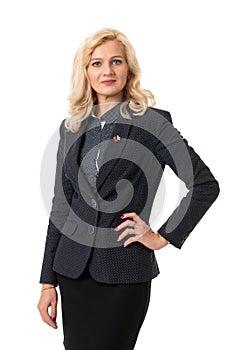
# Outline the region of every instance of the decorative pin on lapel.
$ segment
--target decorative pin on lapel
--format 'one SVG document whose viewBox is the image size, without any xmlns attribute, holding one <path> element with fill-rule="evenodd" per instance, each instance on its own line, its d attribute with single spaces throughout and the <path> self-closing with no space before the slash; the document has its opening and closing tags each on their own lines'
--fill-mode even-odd
<svg viewBox="0 0 233 350">
<path fill-rule="evenodd" d="M 114 135 L 113 138 L 114 142 L 116 142 L 116 143 L 120 141 L 120 139 L 121 139 L 119 135 Z"/>
</svg>

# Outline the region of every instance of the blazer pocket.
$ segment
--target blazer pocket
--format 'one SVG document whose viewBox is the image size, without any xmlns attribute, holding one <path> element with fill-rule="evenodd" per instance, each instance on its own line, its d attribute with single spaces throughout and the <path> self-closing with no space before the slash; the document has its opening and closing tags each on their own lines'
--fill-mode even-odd
<svg viewBox="0 0 233 350">
<path fill-rule="evenodd" d="M 72 236 L 77 229 L 78 227 L 78 223 L 76 221 L 72 220 L 67 220 L 64 225 L 61 231 L 63 232 L 61 233 L 69 237 L 70 236 Z"/>
</svg>

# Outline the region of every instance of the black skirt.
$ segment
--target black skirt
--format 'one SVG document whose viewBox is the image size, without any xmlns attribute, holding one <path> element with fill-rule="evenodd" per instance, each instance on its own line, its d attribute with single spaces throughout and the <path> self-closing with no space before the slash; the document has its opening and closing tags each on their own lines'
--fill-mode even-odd
<svg viewBox="0 0 233 350">
<path fill-rule="evenodd" d="M 57 274 L 61 298 L 64 338 L 64 345 L 66 350 L 130 350 L 134 349 L 139 332 L 144 320 L 149 306 L 151 287 L 151 281 L 139 283 L 115 284 L 109 284 L 98 282 L 91 277 L 87 266 L 81 276 L 77 279 L 73 279 Z"/>
</svg>

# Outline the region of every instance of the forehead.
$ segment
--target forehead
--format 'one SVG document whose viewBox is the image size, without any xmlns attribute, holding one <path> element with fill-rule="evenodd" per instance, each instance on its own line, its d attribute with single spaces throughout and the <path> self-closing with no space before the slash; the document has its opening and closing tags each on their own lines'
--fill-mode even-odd
<svg viewBox="0 0 233 350">
<path fill-rule="evenodd" d="M 98 58 L 105 57 L 109 57 L 121 55 L 119 56 L 125 56 L 124 50 L 121 44 L 116 40 L 110 40 L 96 47 L 92 53 L 91 58 L 98 57 Z"/>
</svg>

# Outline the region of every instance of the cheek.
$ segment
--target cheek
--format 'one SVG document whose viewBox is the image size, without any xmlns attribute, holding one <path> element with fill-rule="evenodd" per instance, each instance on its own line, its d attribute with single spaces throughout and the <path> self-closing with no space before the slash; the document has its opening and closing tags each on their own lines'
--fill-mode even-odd
<svg viewBox="0 0 233 350">
<path fill-rule="evenodd" d="M 125 70 L 121 72 L 121 78 L 122 84 L 123 82 L 126 83 L 127 81 L 128 71 L 126 68 Z"/>
<path fill-rule="evenodd" d="M 88 70 L 87 73 L 88 78 L 91 85 L 95 84 L 97 79 L 97 73 L 91 70 Z"/>
</svg>

